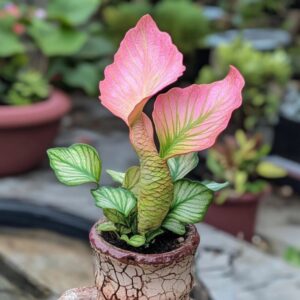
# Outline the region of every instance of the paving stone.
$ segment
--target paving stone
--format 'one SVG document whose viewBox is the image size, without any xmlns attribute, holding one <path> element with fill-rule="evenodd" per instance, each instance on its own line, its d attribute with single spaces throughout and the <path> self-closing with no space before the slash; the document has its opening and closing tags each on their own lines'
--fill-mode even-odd
<svg viewBox="0 0 300 300">
<path fill-rule="evenodd" d="M 94 281 L 92 258 L 92 253 L 88 243 L 43 230 L 19 230 L 8 229 L 10 230 L 0 229 L 0 254 L 13 264 L 27 277 L 38 284 L 47 288 L 57 295 L 61 295 L 64 291 L 73 287 L 85 285 L 92 285 Z"/>
<path fill-rule="evenodd" d="M 197 225 L 201 237 L 201 241 L 196 263 L 197 276 L 202 280 L 209 290 L 214 300 L 279 300 L 300 300 L 300 270 L 290 266 L 280 259 L 266 254 L 258 250 L 250 244 L 239 240 L 223 232 L 216 230 L 209 226 L 204 224 Z"/>
<path fill-rule="evenodd" d="M 279 256 L 283 256 L 285 251 L 289 247 L 294 247 L 300 251 L 300 238 L 295 238 L 300 236 L 300 201 L 299 197 L 282 198 L 275 194 L 273 194 L 269 197 L 261 202 L 258 213 L 256 229 L 257 233 L 268 240 L 271 245 L 273 252 Z"/>
</svg>

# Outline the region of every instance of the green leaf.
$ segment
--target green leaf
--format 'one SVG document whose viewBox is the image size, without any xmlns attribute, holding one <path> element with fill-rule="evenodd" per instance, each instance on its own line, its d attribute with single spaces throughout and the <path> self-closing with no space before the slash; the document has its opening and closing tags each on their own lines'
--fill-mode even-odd
<svg viewBox="0 0 300 300">
<path fill-rule="evenodd" d="M 92 63 L 81 63 L 77 65 L 76 66 L 76 67 L 70 70 L 66 76 L 64 76 L 64 80 L 66 84 L 72 87 L 79 88 L 83 89 L 88 95 L 94 95 L 97 93 L 98 87 L 98 83 L 99 71 L 97 67 Z"/>
<path fill-rule="evenodd" d="M 244 171 L 239 170 L 239 171 L 236 172 L 235 175 L 234 181 L 236 192 L 241 195 L 242 194 L 246 191 L 246 185 L 248 178 L 248 174 Z"/>
<path fill-rule="evenodd" d="M 114 224 L 115 223 L 113 223 L 109 221 L 107 222 L 102 223 L 97 226 L 97 230 L 101 232 L 117 231 L 117 229 Z"/>
<path fill-rule="evenodd" d="M 215 192 L 219 191 L 229 186 L 230 185 L 229 182 L 220 183 L 212 181 L 206 180 L 204 181 L 202 181 L 201 184 L 205 186 L 209 189 Z"/>
<path fill-rule="evenodd" d="M 130 238 L 126 235 L 122 235 L 121 238 L 121 240 L 124 240 L 128 244 L 134 247 L 140 247 L 144 245 L 146 241 L 146 238 L 144 236 L 140 235 L 134 235 L 131 237 Z"/>
<path fill-rule="evenodd" d="M 50 0 L 48 6 L 47 10 L 49 18 L 55 18 L 61 21 L 70 25 L 80 25 L 86 22 L 97 9 L 102 1 L 98 0 Z"/>
<path fill-rule="evenodd" d="M 123 188 L 101 187 L 91 192 L 96 202 L 97 206 L 103 209 L 113 209 L 123 214 L 126 218 L 132 210 L 136 205 L 136 199 L 134 195 L 129 191 Z"/>
<path fill-rule="evenodd" d="M 113 54 L 115 50 L 115 47 L 111 41 L 107 38 L 103 36 L 99 35 L 95 35 L 95 36 L 90 37 L 85 44 L 75 56 L 76 58 L 85 59 L 94 59 L 105 56 Z"/>
<path fill-rule="evenodd" d="M 69 147 L 61 147 L 49 149 L 47 152 L 50 162 L 50 166 L 54 171 L 59 181 L 65 184 L 70 186 L 74 186 L 89 182 L 98 184 L 100 179 L 101 171 L 101 161 L 96 149 L 89 145 L 85 144 L 75 144 Z"/>
<path fill-rule="evenodd" d="M 119 233 L 122 235 L 130 234 L 132 231 L 130 227 L 122 225 L 119 225 L 118 228 Z"/>
<path fill-rule="evenodd" d="M 32 37 L 41 49 L 44 54 L 48 56 L 65 56 L 74 54 L 78 52 L 83 46 L 87 40 L 87 34 L 78 30 L 72 29 L 73 28 L 58 27 L 44 21 L 39 20 L 33 22 L 29 28 L 28 32 Z"/>
<path fill-rule="evenodd" d="M 123 184 L 125 177 L 125 173 L 112 170 L 106 170 L 106 173 L 110 175 L 114 181 L 119 183 Z"/>
<path fill-rule="evenodd" d="M 185 226 L 185 225 L 176 219 L 175 219 L 171 217 L 167 216 L 162 225 L 162 227 L 176 234 L 180 235 L 184 235 L 186 231 Z"/>
<path fill-rule="evenodd" d="M 0 57 L 6 57 L 22 53 L 26 50 L 25 49 L 23 45 L 17 35 L 12 32 L 4 30 L 0 27 L 0 39 L 1 43 L 0 50 Z"/>
<path fill-rule="evenodd" d="M 213 199 L 213 192 L 200 183 L 184 179 L 176 182 L 174 186 L 174 197 L 173 201 L 171 205 L 170 211 L 167 217 L 170 218 L 175 219 L 183 223 L 189 224 L 196 223 L 202 221 L 209 206 Z"/>
<path fill-rule="evenodd" d="M 287 171 L 284 169 L 272 163 L 267 161 L 264 161 L 259 163 L 256 169 L 256 172 L 261 176 L 267 178 L 273 179 L 278 178 L 282 178 L 286 176 L 287 176 Z"/>
<path fill-rule="evenodd" d="M 146 242 L 147 244 L 154 240 L 156 237 L 164 233 L 165 231 L 161 228 L 159 228 L 157 229 L 147 233 L 146 236 Z"/>
<path fill-rule="evenodd" d="M 103 209 L 103 212 L 106 218 L 112 222 L 112 223 L 117 224 L 127 225 L 126 219 L 124 215 L 116 210 L 115 209 L 111 209 L 105 208 L 107 209 Z"/>
<path fill-rule="evenodd" d="M 136 195 L 138 195 L 139 188 L 138 186 L 140 178 L 140 168 L 137 166 L 132 166 L 134 167 L 130 167 L 126 172 L 125 179 L 124 177 L 123 187 L 129 190 L 135 194 Z"/>
<path fill-rule="evenodd" d="M 168 159 L 168 161 L 167 161 L 173 181 L 176 181 L 183 178 L 186 175 L 197 166 L 199 161 L 198 154 L 196 153 L 190 153 L 188 154 L 182 155 Z"/>
</svg>

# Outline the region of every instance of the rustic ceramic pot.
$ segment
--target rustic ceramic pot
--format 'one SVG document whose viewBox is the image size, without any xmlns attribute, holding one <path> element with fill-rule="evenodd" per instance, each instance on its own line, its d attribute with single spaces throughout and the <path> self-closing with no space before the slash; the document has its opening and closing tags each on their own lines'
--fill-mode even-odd
<svg viewBox="0 0 300 300">
<path fill-rule="evenodd" d="M 174 300 L 182 300 L 189 299 L 189 294 L 193 285 L 193 279 L 191 269 L 194 255 L 199 244 L 200 238 L 195 226 L 189 226 L 187 236 L 182 246 L 172 251 L 160 254 L 141 254 L 124 250 L 111 245 L 102 238 L 96 231 L 97 224 L 92 227 L 90 234 L 90 242 L 95 254 L 95 283 L 98 290 L 98 299 L 109 299 L 119 300 L 127 299 L 154 300 L 158 299 L 163 300 L 171 299 Z"/>
<path fill-rule="evenodd" d="M 0 152 L 0 176 L 4 176 L 11 175 L 27 171 L 38 165 L 46 155 L 46 149 L 50 147 L 58 131 L 61 118 L 70 110 L 71 104 L 70 99 L 63 93 L 55 89 L 47 100 L 34 104 L 26 106 L 0 106 L 0 139 L 1 143 Z"/>
</svg>

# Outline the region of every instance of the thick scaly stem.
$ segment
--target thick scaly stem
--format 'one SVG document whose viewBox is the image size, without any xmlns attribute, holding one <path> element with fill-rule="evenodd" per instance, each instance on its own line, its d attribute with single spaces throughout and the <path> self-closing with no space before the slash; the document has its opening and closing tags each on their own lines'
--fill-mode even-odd
<svg viewBox="0 0 300 300">
<path fill-rule="evenodd" d="M 151 121 L 146 115 L 142 114 L 133 124 L 130 129 L 130 135 L 131 141 L 140 159 L 140 180 L 139 184 L 138 211 L 138 232 L 142 234 L 160 227 L 169 210 L 173 196 L 173 185 L 169 170 L 166 161 L 160 157 L 156 148 L 153 138 L 153 131 Z"/>
</svg>

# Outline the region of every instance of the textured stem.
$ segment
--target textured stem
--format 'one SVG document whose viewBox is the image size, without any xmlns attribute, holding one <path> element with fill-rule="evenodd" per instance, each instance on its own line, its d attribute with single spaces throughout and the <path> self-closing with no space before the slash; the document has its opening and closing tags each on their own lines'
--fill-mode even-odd
<svg viewBox="0 0 300 300">
<path fill-rule="evenodd" d="M 140 179 L 139 186 L 138 209 L 138 231 L 142 234 L 160 227 L 162 222 L 167 214 L 173 198 L 173 185 L 169 170 L 166 161 L 160 157 L 156 148 L 153 138 L 153 128 L 150 119 L 143 113 L 133 124 L 130 129 L 130 135 L 131 141 L 140 159 Z"/>
</svg>

